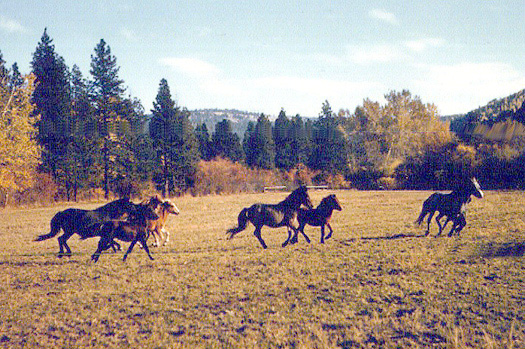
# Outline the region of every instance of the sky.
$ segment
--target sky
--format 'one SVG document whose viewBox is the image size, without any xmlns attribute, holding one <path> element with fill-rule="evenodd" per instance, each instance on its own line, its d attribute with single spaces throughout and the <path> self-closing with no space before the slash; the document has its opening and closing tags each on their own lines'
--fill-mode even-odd
<svg viewBox="0 0 525 349">
<path fill-rule="evenodd" d="M 347 109 L 352 113 L 366 98 L 383 103 L 385 93 L 407 89 L 425 103 L 435 103 L 441 115 L 466 113 L 496 98 L 502 98 L 525 88 L 525 0 L 494 1 L 482 0 L 351 0 L 294 1 L 284 0 L 245 1 L 191 0 L 86 0 L 82 1 L 60 0 L 31 1 L 25 0 L 1 0 L 0 5 L 0 50 L 9 67 L 16 61 L 22 74 L 30 72 L 30 61 L 45 28 L 59 54 L 70 68 L 76 64 L 87 79 L 95 47 L 103 38 L 120 66 L 119 77 L 124 80 L 129 95 L 140 99 L 147 113 L 151 110 L 161 79 L 165 78 L 178 105 L 189 109 L 218 108 L 236 109 L 275 115 L 283 108 L 288 115 L 318 116 L 326 99 L 334 110 Z"/>
</svg>

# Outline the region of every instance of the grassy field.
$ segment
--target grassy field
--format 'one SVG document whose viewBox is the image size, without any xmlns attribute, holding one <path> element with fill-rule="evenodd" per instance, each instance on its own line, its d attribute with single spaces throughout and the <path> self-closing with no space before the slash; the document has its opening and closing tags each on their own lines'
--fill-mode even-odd
<svg viewBox="0 0 525 349">
<path fill-rule="evenodd" d="M 263 237 L 270 248 L 263 250 L 252 233 L 252 226 L 231 240 L 225 240 L 225 230 L 236 224 L 238 211 L 256 202 L 275 203 L 285 198 L 285 193 L 178 198 L 174 201 L 181 211 L 180 216 L 171 216 L 167 223 L 172 238 L 168 246 L 151 249 L 156 261 L 151 261 L 137 246 L 126 262 L 122 262 L 123 252 L 104 253 L 96 265 L 89 261 L 99 239 L 79 240 L 77 236 L 70 239 L 72 258 L 57 259 L 58 244 L 56 238 L 41 242 L 32 242 L 36 236 L 49 231 L 49 222 L 55 213 L 70 206 L 30 209 L 7 209 L 0 212 L 0 348 L 189 348 L 525 348 L 525 197 L 523 192 L 487 192 L 483 200 L 473 199 L 467 213 L 468 224 L 459 238 L 422 237 L 424 229 L 413 224 L 429 192 L 387 191 L 375 192 L 336 191 L 344 210 L 333 215 L 334 236 L 323 245 L 319 243 L 319 228 L 306 227 L 312 243 L 308 245 L 301 236 L 298 244 L 282 248 L 281 244 L 286 238 L 285 229 L 263 229 Z M 311 191 L 314 205 L 332 191 Z M 78 204 L 73 207 L 93 208 L 99 205 Z M 438 231 L 434 223 L 431 236 Z"/>
</svg>

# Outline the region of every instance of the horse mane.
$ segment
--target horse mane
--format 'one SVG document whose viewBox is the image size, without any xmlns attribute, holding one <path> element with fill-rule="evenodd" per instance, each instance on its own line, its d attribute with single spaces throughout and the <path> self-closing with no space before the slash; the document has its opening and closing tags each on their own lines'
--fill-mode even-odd
<svg viewBox="0 0 525 349">
<path fill-rule="evenodd" d="M 295 202 L 296 202 L 296 198 L 302 193 L 303 193 L 307 194 L 307 190 L 306 186 L 301 186 L 291 192 L 284 200 L 279 203 L 281 205 L 289 206 L 291 204 Z"/>
<path fill-rule="evenodd" d="M 124 197 L 126 198 L 121 198 L 110 202 L 102 206 L 95 209 L 94 211 L 103 211 L 101 212 L 111 211 L 115 209 L 119 209 L 124 207 L 124 208 L 132 202 L 128 199 L 130 198 Z"/>
</svg>

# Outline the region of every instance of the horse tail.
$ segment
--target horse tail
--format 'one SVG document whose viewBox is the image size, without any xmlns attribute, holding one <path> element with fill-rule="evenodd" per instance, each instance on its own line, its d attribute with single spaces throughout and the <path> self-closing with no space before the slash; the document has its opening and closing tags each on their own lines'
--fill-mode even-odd
<svg viewBox="0 0 525 349">
<path fill-rule="evenodd" d="M 420 225 L 427 214 L 431 212 L 432 210 L 431 206 L 435 206 L 435 201 L 439 199 L 437 193 L 434 193 L 424 201 L 421 212 L 419 216 L 415 222 L 415 224 Z"/>
<path fill-rule="evenodd" d="M 421 225 L 425 216 L 426 216 L 428 212 L 429 211 L 425 210 L 425 206 L 423 206 L 422 210 L 419 216 L 415 222 L 415 224 L 420 225 Z"/>
<path fill-rule="evenodd" d="M 229 238 L 227 239 L 232 239 L 236 234 L 242 231 L 247 227 L 249 219 L 248 215 L 249 209 L 245 208 L 239 213 L 238 218 L 238 226 L 234 228 L 228 229 L 227 233 L 225 234 L 230 234 Z"/>
<path fill-rule="evenodd" d="M 52 219 L 50 223 L 51 231 L 49 234 L 40 235 L 33 241 L 41 241 L 49 239 L 57 235 L 62 227 L 63 217 L 63 213 L 65 212 L 61 211 L 63 212 L 58 212 Z"/>
</svg>

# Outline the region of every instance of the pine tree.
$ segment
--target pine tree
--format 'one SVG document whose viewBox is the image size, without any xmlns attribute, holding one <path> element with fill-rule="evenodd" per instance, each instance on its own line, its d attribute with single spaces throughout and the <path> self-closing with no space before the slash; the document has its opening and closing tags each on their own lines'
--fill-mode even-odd
<svg viewBox="0 0 525 349">
<path fill-rule="evenodd" d="M 272 135 L 272 127 L 268 117 L 263 114 L 260 115 L 253 131 L 249 134 L 245 144 L 246 160 L 247 165 L 251 167 L 256 167 L 264 169 L 273 169 L 275 166 L 275 146 Z"/>
<path fill-rule="evenodd" d="M 294 153 L 294 142 L 292 136 L 293 135 L 292 128 L 292 122 L 286 115 L 285 111 L 282 109 L 274 124 L 273 135 L 275 146 L 275 166 L 280 169 L 288 170 L 294 167 L 297 163 L 297 157 Z"/>
<path fill-rule="evenodd" d="M 157 185 L 161 188 L 163 197 L 169 196 L 170 188 L 170 180 L 172 188 L 174 186 L 172 173 L 174 165 L 170 155 L 170 148 L 174 145 L 176 136 L 175 131 L 177 121 L 176 116 L 180 111 L 175 102 L 172 98 L 169 86 L 167 80 L 163 79 L 160 82 L 159 89 L 152 110 L 153 115 L 150 126 L 150 135 L 154 142 L 154 146 L 157 151 L 160 164 L 162 169 L 161 173 L 157 175 Z"/>
<path fill-rule="evenodd" d="M 206 124 L 202 123 L 203 124 L 196 126 L 195 133 L 199 143 L 199 151 L 202 159 L 209 162 L 213 156 L 213 150 L 211 142 L 210 137 Z"/>
<path fill-rule="evenodd" d="M 153 140 L 154 146 L 157 151 L 157 157 L 159 165 L 162 170 L 156 173 L 155 180 L 163 195 L 166 196 L 176 191 L 184 192 L 192 186 L 195 178 L 197 163 L 199 159 L 199 145 L 189 118 L 189 113 L 185 108 L 181 110 L 172 98 L 168 82 L 163 78 L 160 83 L 154 106 L 152 110 L 153 116 L 150 125 L 150 134 Z"/>
<path fill-rule="evenodd" d="M 122 96 L 125 90 L 123 86 L 123 80 L 119 79 L 118 74 L 119 68 L 117 65 L 116 57 L 111 54 L 111 49 L 102 38 L 95 48 L 94 53 L 91 57 L 91 68 L 90 72 L 93 78 L 94 95 L 96 104 L 96 110 L 98 121 L 100 135 L 103 141 L 102 148 L 102 160 L 104 172 L 103 185 L 106 199 L 109 197 L 110 176 L 116 176 L 112 167 L 113 157 L 111 153 L 113 149 L 112 136 L 114 136 L 119 121 L 119 116 L 117 112 L 118 106 L 122 99 Z"/>
<path fill-rule="evenodd" d="M 38 136 L 40 143 L 43 147 L 43 168 L 51 174 L 55 180 L 59 180 L 60 172 L 62 172 L 69 138 L 70 97 L 69 92 L 68 70 L 63 58 L 56 53 L 52 40 L 45 29 L 40 41 L 35 50 L 31 64 L 33 73 L 36 78 L 36 86 L 31 100 L 35 105 L 34 115 L 40 115 Z"/>
<path fill-rule="evenodd" d="M 299 164 L 307 164 L 309 156 L 309 141 L 307 133 L 305 124 L 300 116 L 297 115 L 291 119 L 290 126 L 290 138 L 291 144 L 292 164 L 292 168 Z"/>
<path fill-rule="evenodd" d="M 335 173 L 345 174 L 348 170 L 348 138 L 340 120 L 334 114 L 328 101 L 324 101 L 322 110 L 317 120 L 314 125 L 313 134 L 313 142 L 311 155 L 309 159 L 309 166 L 313 169 L 321 170 L 329 174 L 337 174 Z"/>
<path fill-rule="evenodd" d="M 212 151 L 213 157 L 220 157 L 227 158 L 235 162 L 243 160 L 243 153 L 241 145 L 239 136 L 235 133 L 233 131 L 231 123 L 228 119 L 224 119 L 216 124 L 214 133 L 212 135 Z"/>
</svg>

